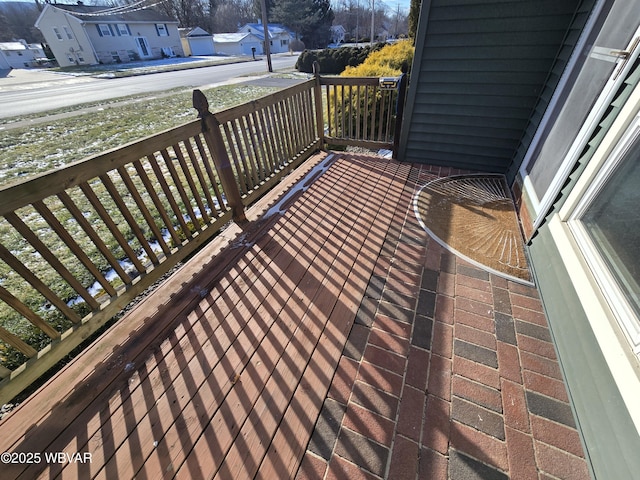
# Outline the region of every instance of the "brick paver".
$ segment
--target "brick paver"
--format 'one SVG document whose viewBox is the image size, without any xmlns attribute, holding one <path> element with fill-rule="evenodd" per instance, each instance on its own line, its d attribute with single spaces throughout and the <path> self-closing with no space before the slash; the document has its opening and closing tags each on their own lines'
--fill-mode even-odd
<svg viewBox="0 0 640 480">
<path fill-rule="evenodd" d="M 586 479 L 590 477 L 537 290 L 487 272 L 456 257 L 432 239 L 422 230 L 413 213 L 411 199 L 418 186 L 439 176 L 461 173 L 433 167 L 414 166 L 399 210 L 392 223 L 331 388 L 313 438 L 323 435 L 322 449 L 312 440 L 297 478 L 338 479 L 356 478 L 423 479 Z M 339 416 L 339 420 L 328 426 L 327 420 Z"/>
</svg>

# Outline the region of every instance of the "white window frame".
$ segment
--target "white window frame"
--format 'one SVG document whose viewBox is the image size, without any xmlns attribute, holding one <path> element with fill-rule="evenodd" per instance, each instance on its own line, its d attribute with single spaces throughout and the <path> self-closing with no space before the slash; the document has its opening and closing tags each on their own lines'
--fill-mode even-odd
<svg viewBox="0 0 640 480">
<path fill-rule="evenodd" d="M 560 210 L 548 217 L 549 230 L 558 249 L 561 253 L 561 259 L 567 272 L 570 272 L 572 284 L 610 371 L 637 430 L 640 434 L 640 362 L 639 356 L 634 355 L 624 328 L 617 317 L 616 306 L 611 300 L 611 284 L 602 286 L 608 280 L 601 276 L 585 248 L 579 223 L 579 218 L 586 208 L 590 199 L 594 198 L 598 184 L 598 176 L 606 173 L 602 168 L 612 169 L 617 158 L 621 159 L 632 144 L 633 136 L 640 134 L 638 127 L 640 123 L 640 87 L 636 87 L 607 133 Z"/>
<path fill-rule="evenodd" d="M 126 24 L 117 24 L 116 27 L 118 31 L 121 36 L 129 36 L 129 31 Z"/>
<path fill-rule="evenodd" d="M 575 198 L 568 218 L 567 223 L 592 273 L 616 319 L 630 344 L 633 352 L 636 356 L 640 356 L 640 321 L 625 295 L 620 290 L 615 279 L 599 253 L 581 219 L 602 189 L 607 181 L 625 158 L 633 144 L 640 139 L 640 116 L 637 117 L 605 161 L 601 164 L 598 173 L 592 172 L 590 185 L 582 192 L 580 199 Z"/>
<path fill-rule="evenodd" d="M 98 24 L 98 27 L 103 36 L 112 36 L 112 34 L 108 24 Z"/>
<path fill-rule="evenodd" d="M 53 30 L 55 35 L 59 41 L 63 41 L 63 37 L 58 27 L 52 27 Z"/>
<path fill-rule="evenodd" d="M 533 208 L 533 229 L 536 230 L 542 223 L 584 148 L 611 102 L 613 97 L 631 69 L 636 59 L 640 53 L 640 49 L 636 48 L 621 70 L 616 66 L 612 74 L 579 132 L 576 140 L 561 165 L 558 173 L 541 199 L 538 197 L 527 171 L 530 162 L 538 144 L 545 141 L 543 133 L 557 105 L 562 101 L 563 91 L 580 56 L 592 53 L 593 45 L 587 45 L 586 41 L 595 24 L 605 2 L 598 1 L 591 16 L 582 32 L 565 70 L 533 139 L 526 155 L 519 169 L 519 174 L 523 181 L 524 186 Z M 640 26 L 630 41 L 629 47 L 640 34 Z M 619 64 L 624 61 L 609 54 L 612 60 Z"/>
<path fill-rule="evenodd" d="M 158 36 L 164 37 L 168 37 L 169 35 L 168 29 L 165 24 L 159 24 L 156 24 L 156 28 Z"/>
<path fill-rule="evenodd" d="M 64 30 L 68 40 L 72 40 L 74 39 L 73 34 L 69 27 L 65 26 L 62 26 L 63 30 Z"/>
</svg>

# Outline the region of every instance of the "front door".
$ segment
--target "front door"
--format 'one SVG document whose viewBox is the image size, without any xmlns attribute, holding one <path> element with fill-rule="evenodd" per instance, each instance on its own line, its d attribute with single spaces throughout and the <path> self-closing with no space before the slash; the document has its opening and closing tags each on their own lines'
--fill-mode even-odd
<svg viewBox="0 0 640 480">
<path fill-rule="evenodd" d="M 136 37 L 136 41 L 140 55 L 142 58 L 146 58 L 151 56 L 150 49 L 149 45 L 145 37 Z"/>
</svg>

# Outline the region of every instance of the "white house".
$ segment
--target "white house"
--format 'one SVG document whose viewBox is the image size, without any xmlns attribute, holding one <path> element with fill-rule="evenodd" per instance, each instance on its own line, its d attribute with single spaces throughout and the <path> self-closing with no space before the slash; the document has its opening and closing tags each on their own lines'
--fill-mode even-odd
<svg viewBox="0 0 640 480">
<path fill-rule="evenodd" d="M 290 44 L 294 37 L 292 33 L 285 27 L 279 24 L 268 24 L 268 30 L 270 42 L 270 53 L 284 53 L 290 51 Z M 262 43 L 264 40 L 264 27 L 262 23 L 252 23 L 245 25 L 239 29 L 238 33 L 250 33 L 256 36 Z"/>
<path fill-rule="evenodd" d="M 35 24 L 44 36 L 60 66 L 122 62 L 161 58 L 165 56 L 180 56 L 184 55 L 176 20 L 149 8 L 129 7 L 88 6 L 79 1 L 77 5 L 53 4 L 46 4 Z"/>
<path fill-rule="evenodd" d="M 261 38 L 251 33 L 222 33 L 222 34 L 213 34 L 213 40 L 216 52 L 220 54 L 229 55 L 252 55 L 255 48 L 255 53 L 261 55 L 264 53 L 263 48 L 263 42 Z"/>
<path fill-rule="evenodd" d="M 6 42 L 0 43 L 0 69 L 19 68 L 27 68 L 36 66 L 38 61 L 45 58 L 44 52 L 41 46 L 36 44 L 28 44 L 23 40 L 13 42 Z"/>
<path fill-rule="evenodd" d="M 334 44 L 339 44 L 344 42 L 346 34 L 346 32 L 345 28 L 341 25 L 334 25 L 330 27 L 331 37 L 331 42 Z"/>
<path fill-rule="evenodd" d="M 194 28 L 183 28 L 179 29 L 182 42 L 183 50 L 186 55 L 203 56 L 216 54 L 212 35 L 200 27 L 196 27 Z"/>
</svg>

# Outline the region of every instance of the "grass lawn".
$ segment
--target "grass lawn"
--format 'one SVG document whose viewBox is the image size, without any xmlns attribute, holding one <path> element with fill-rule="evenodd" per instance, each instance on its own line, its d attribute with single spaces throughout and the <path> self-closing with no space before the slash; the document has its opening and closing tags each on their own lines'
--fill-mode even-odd
<svg viewBox="0 0 640 480">
<path fill-rule="evenodd" d="M 60 167 L 71 162 L 114 148 L 195 119 L 198 114 L 192 106 L 192 92 L 182 90 L 172 95 L 149 99 L 148 95 L 129 98 L 125 105 L 120 98 L 116 104 L 105 103 L 103 109 L 89 113 L 71 116 L 51 123 L 41 123 L 30 126 L 0 130 L 0 186 L 43 172 Z M 223 86 L 205 90 L 212 111 L 219 111 L 271 93 L 278 89 L 271 87 L 259 87 L 239 84 Z M 47 112 L 53 114 L 60 112 Z"/>
</svg>

